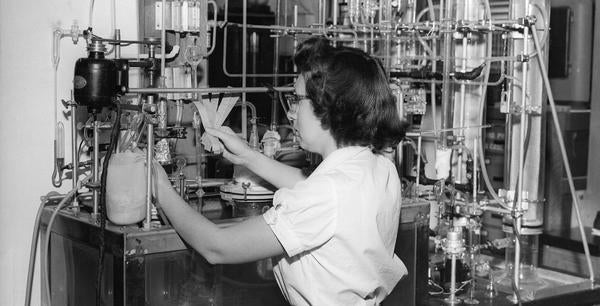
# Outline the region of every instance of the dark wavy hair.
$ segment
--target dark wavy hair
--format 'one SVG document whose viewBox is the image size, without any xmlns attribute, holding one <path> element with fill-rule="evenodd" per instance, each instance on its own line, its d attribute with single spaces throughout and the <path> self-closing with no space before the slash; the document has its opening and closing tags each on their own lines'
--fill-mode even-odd
<svg viewBox="0 0 600 306">
<path fill-rule="evenodd" d="M 397 110 L 396 99 L 391 90 L 385 73 L 381 63 L 361 50 L 347 47 L 333 47 L 328 39 L 321 37 L 311 37 L 298 46 L 294 59 L 295 64 L 306 82 L 306 93 L 310 100 L 313 107 L 315 116 L 319 119 L 323 128 L 329 130 L 339 147 L 355 145 L 370 146 L 377 152 L 384 148 L 396 145 L 405 135 L 406 123 L 401 120 Z"/>
</svg>

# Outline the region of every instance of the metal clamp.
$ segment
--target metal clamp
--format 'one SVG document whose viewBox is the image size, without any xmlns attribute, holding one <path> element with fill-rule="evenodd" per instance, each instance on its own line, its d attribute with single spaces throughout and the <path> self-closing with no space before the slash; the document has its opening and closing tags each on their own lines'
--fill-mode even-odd
<svg viewBox="0 0 600 306">
<path fill-rule="evenodd" d="M 531 57 L 527 54 L 520 54 L 516 56 L 516 60 L 519 62 L 529 62 L 530 58 Z"/>
</svg>

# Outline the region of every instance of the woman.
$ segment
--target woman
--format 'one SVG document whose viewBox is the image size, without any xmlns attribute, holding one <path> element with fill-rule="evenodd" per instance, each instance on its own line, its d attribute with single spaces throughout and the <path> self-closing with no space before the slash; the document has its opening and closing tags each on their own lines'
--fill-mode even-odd
<svg viewBox="0 0 600 306">
<path fill-rule="evenodd" d="M 164 172 L 159 180 L 158 200 L 178 233 L 211 263 L 242 263 L 283 255 L 274 268 L 275 276 L 284 295 L 292 305 L 377 305 L 387 296 L 401 277 L 407 273 L 404 265 L 394 253 L 400 210 L 400 184 L 395 167 L 390 161 L 376 152 L 395 145 L 404 135 L 404 125 L 399 119 L 394 97 L 391 92 L 381 64 L 360 50 L 343 47 L 332 47 L 327 39 L 314 37 L 300 45 L 294 59 L 300 73 L 295 84 L 295 94 L 288 114 L 293 121 L 303 149 L 320 154 L 324 161 L 306 178 L 301 170 L 277 162 L 249 148 L 245 142 L 225 130 L 207 129 L 208 133 L 219 138 L 225 147 L 223 156 L 233 163 L 245 166 L 278 188 L 274 196 L 273 207 L 261 216 L 249 219 L 227 228 L 219 228 L 189 207 L 172 189 Z"/>
</svg>

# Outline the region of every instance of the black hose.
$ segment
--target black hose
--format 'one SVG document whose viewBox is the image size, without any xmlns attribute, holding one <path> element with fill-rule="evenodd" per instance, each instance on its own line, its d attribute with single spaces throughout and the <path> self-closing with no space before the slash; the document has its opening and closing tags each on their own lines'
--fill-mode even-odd
<svg viewBox="0 0 600 306">
<path fill-rule="evenodd" d="M 30 256 L 29 260 L 27 280 L 26 291 L 25 306 L 29 306 L 31 303 L 31 296 L 33 277 L 35 266 L 35 260 L 37 248 L 39 237 L 39 230 L 41 217 L 43 209 L 48 202 L 47 199 L 43 199 L 38 209 L 35 220 L 33 233 L 30 251 Z"/>
<path fill-rule="evenodd" d="M 424 68 L 407 71 L 394 71 L 390 72 L 390 78 L 407 78 L 429 80 L 431 79 L 436 80 L 442 80 L 444 75 L 440 72 L 433 72 L 430 67 L 424 67 Z M 455 72 L 451 73 L 452 77 L 457 80 L 473 80 L 477 78 L 482 74 L 484 67 L 486 67 L 485 61 L 484 63 L 470 71 L 462 72 Z"/>
<path fill-rule="evenodd" d="M 113 151 L 115 150 L 118 139 L 120 128 L 121 107 L 120 103 L 117 99 L 115 102 L 116 108 L 116 115 L 111 131 L 109 148 L 106 153 L 102 167 L 100 194 L 99 202 L 100 206 L 99 214 L 100 220 L 100 227 L 98 265 L 96 284 L 96 306 L 102 306 L 102 283 L 104 263 L 105 242 L 106 228 L 106 184 L 108 171 L 108 167 Z"/>
<path fill-rule="evenodd" d="M 453 77 L 458 80 L 473 80 L 479 77 L 482 73 L 483 69 L 486 65 L 485 61 L 484 63 L 470 71 L 464 72 L 454 72 L 454 73 Z"/>
</svg>

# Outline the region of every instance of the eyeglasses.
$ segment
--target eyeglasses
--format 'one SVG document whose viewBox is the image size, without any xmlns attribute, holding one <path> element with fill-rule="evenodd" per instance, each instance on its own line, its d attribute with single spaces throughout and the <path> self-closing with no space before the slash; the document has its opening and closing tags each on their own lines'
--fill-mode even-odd
<svg viewBox="0 0 600 306">
<path fill-rule="evenodd" d="M 284 95 L 285 100 L 288 108 L 286 112 L 288 116 L 296 114 L 300 101 L 309 99 L 309 97 L 305 95 L 300 95 L 293 93 L 289 93 Z"/>
</svg>

